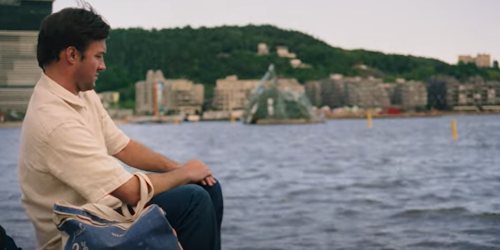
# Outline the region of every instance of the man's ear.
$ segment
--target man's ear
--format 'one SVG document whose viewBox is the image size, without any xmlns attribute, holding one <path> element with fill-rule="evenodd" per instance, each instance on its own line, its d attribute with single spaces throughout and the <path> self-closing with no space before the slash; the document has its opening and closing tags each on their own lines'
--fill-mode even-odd
<svg viewBox="0 0 500 250">
<path fill-rule="evenodd" d="M 64 56 L 67 62 L 71 64 L 74 64 L 81 59 L 81 55 L 79 51 L 74 47 L 72 46 L 68 46 L 64 51 Z"/>
</svg>

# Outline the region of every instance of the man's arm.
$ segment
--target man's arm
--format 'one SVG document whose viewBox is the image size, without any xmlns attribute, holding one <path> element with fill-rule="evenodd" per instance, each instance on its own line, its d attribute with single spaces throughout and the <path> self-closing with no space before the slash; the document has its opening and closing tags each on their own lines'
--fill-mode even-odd
<svg viewBox="0 0 500 250">
<path fill-rule="evenodd" d="M 199 182 L 211 175 L 209 169 L 201 162 L 197 160 L 191 160 L 186 163 L 171 171 L 164 173 L 147 174 L 154 188 L 154 196 L 166 191 L 185 184 L 195 182 Z M 130 205 L 136 205 L 140 199 L 140 185 L 137 177 L 133 177 L 125 183 L 112 192 L 111 195 Z"/>
<path fill-rule="evenodd" d="M 141 170 L 159 173 L 165 173 L 179 168 L 182 165 L 149 149 L 143 145 L 136 141 L 130 140 L 128 144 L 119 152 L 113 156 L 126 164 L 130 166 Z M 199 182 L 203 185 L 208 185 L 212 186 L 216 183 L 215 179 L 211 176 L 210 176 Z"/>
<path fill-rule="evenodd" d="M 172 170 L 180 166 L 180 164 L 149 149 L 140 143 L 133 140 L 130 140 L 128 144 L 119 152 L 113 156 L 128 165 L 135 168 L 146 171 L 161 173 L 167 172 Z"/>
</svg>

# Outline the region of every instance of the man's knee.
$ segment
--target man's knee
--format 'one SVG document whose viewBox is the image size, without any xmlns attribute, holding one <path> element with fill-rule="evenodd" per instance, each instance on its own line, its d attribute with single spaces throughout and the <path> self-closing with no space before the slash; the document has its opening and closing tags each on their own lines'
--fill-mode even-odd
<svg viewBox="0 0 500 250">
<path fill-rule="evenodd" d="M 221 192 L 221 187 L 220 183 L 216 178 L 216 182 L 212 187 L 213 189 L 219 192 Z"/>
<path fill-rule="evenodd" d="M 204 188 L 212 197 L 215 196 L 220 196 L 222 195 L 222 191 L 220 183 L 217 179 L 216 182 L 213 186 L 204 186 Z"/>
<path fill-rule="evenodd" d="M 192 198 L 192 201 L 194 201 L 197 203 L 206 202 L 210 202 L 210 196 L 208 192 L 205 189 L 198 185 L 193 184 L 189 184 L 179 187 L 183 189 L 182 193 L 183 192 L 186 195 Z"/>
</svg>

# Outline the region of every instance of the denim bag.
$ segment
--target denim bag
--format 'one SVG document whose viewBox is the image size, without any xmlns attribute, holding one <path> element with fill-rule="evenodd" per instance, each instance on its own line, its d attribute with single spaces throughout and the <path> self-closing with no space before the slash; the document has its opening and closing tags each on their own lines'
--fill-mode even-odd
<svg viewBox="0 0 500 250">
<path fill-rule="evenodd" d="M 143 173 L 138 172 L 134 174 L 140 181 L 140 186 L 141 198 L 137 205 L 132 208 L 133 214 L 130 213 L 129 208 L 124 202 L 121 207 L 121 213 L 114 209 L 103 204 L 89 203 L 82 206 L 75 206 L 63 201 L 56 202 L 53 211 L 53 220 L 62 235 L 64 250 L 91 250 L 110 249 L 133 250 L 145 249 L 152 250 L 182 250 L 175 231 L 168 222 L 165 216 L 165 212 L 157 205 L 152 205 L 146 206 L 149 201 L 153 196 L 154 190 L 149 178 Z M 148 185 L 150 188 L 148 192 Z"/>
</svg>

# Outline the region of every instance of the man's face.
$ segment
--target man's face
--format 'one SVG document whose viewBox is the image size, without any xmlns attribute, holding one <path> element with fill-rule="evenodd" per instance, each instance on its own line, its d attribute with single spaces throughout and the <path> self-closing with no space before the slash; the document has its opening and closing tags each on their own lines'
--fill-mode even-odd
<svg viewBox="0 0 500 250">
<path fill-rule="evenodd" d="M 100 40 L 98 41 L 94 41 L 90 43 L 85 52 L 85 56 L 77 65 L 75 73 L 75 78 L 76 86 L 78 91 L 86 91 L 94 89 L 96 80 L 97 80 L 99 72 L 105 70 L 106 68 L 104 61 L 104 55 L 106 52 L 106 44 L 105 40 Z"/>
</svg>

